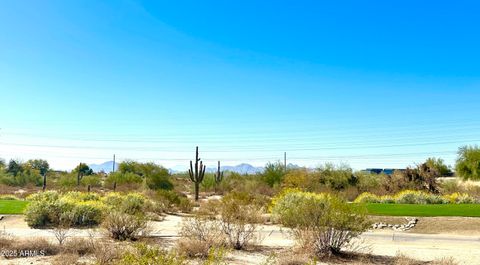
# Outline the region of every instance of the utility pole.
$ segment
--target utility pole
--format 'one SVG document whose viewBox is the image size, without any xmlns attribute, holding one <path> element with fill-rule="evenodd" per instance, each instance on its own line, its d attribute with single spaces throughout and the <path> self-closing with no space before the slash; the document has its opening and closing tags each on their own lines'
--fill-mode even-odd
<svg viewBox="0 0 480 265">
<path fill-rule="evenodd" d="M 113 162 L 112 171 L 112 175 L 115 171 L 115 153 L 113 156 Z M 114 181 L 113 185 L 113 189 L 114 193 L 116 191 L 116 187 L 117 185 L 116 181 Z"/>
<path fill-rule="evenodd" d="M 288 153 L 284 152 L 284 169 L 286 172 L 287 168 L 287 154 Z"/>
</svg>

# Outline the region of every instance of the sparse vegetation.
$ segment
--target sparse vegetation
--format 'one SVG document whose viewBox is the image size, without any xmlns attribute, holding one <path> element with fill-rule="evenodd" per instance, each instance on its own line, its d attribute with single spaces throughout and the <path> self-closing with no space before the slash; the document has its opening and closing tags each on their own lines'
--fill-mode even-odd
<svg viewBox="0 0 480 265">
<path fill-rule="evenodd" d="M 286 226 L 292 228 L 294 238 L 302 247 L 312 249 L 313 254 L 317 256 L 327 256 L 339 254 L 341 250 L 345 247 L 355 238 L 368 229 L 370 223 L 364 211 L 359 208 L 345 202 L 333 195 L 329 194 L 318 194 L 293 190 L 287 190 L 273 200 L 272 207 L 272 213 L 277 221 Z"/>
</svg>

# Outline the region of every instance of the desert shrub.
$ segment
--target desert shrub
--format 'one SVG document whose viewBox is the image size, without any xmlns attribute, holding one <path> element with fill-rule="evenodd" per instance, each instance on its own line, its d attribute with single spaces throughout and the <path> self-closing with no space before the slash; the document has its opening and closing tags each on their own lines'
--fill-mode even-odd
<svg viewBox="0 0 480 265">
<path fill-rule="evenodd" d="M 84 264 L 78 261 L 80 257 L 76 254 L 68 253 L 62 253 L 59 255 L 55 256 L 52 260 L 51 265 L 71 265 Z"/>
<path fill-rule="evenodd" d="M 461 192 L 463 191 L 463 187 L 461 186 L 457 180 L 446 180 L 441 182 L 440 183 L 440 189 L 443 194 L 450 194 L 456 192 Z"/>
<path fill-rule="evenodd" d="M 83 176 L 80 182 L 82 184 L 80 185 L 86 186 L 90 185 L 92 187 L 100 187 L 102 183 L 101 180 L 100 176 L 96 175 L 86 175 L 88 176 Z"/>
<path fill-rule="evenodd" d="M 78 256 L 84 256 L 86 255 L 93 254 L 95 251 L 96 244 L 92 238 L 88 238 L 74 237 L 65 241 L 63 245 L 62 252 L 67 253 L 74 254 Z"/>
<path fill-rule="evenodd" d="M 123 201 L 121 205 L 119 210 L 128 214 L 138 214 L 143 212 L 143 208 L 145 205 L 146 198 L 142 195 L 137 193 L 129 193 L 123 197 Z"/>
<path fill-rule="evenodd" d="M 367 192 L 365 192 L 361 194 L 354 200 L 354 203 L 379 203 L 381 202 L 381 198 L 378 196 L 374 194 Z"/>
<path fill-rule="evenodd" d="M 118 171 L 110 174 L 108 176 L 105 180 L 105 184 L 109 185 L 113 185 L 113 183 L 117 182 L 117 185 L 132 184 L 141 184 L 143 181 L 142 177 L 136 174 L 131 172 L 127 172 L 123 173 L 123 172 Z"/>
<path fill-rule="evenodd" d="M 204 258 L 207 257 L 211 248 L 225 245 L 225 237 L 223 233 L 221 223 L 213 217 L 212 219 L 207 216 L 197 215 L 187 219 L 183 222 L 180 234 L 182 237 L 177 246 L 180 252 L 189 257 L 200 257 Z"/>
<path fill-rule="evenodd" d="M 48 192 L 36 193 L 31 195 L 26 198 L 31 202 L 27 206 L 25 210 L 25 220 L 29 226 L 35 228 L 58 224 L 60 220 L 60 215 L 65 212 L 66 209 L 65 204 L 59 201 L 59 194 L 54 191 L 46 191 Z"/>
<path fill-rule="evenodd" d="M 273 186 L 281 183 L 286 172 L 285 171 L 285 167 L 279 162 L 275 163 L 268 163 L 265 167 L 264 171 L 263 172 L 260 176 L 261 176 L 261 180 L 267 184 L 271 187 L 273 187 Z"/>
<path fill-rule="evenodd" d="M 355 238 L 368 229 L 370 224 L 364 210 L 356 205 L 349 204 L 334 195 L 322 193 L 320 194 L 297 191 L 291 191 L 280 194 L 278 198 L 275 198 L 272 207 L 272 216 L 286 226 L 292 228 L 293 234 L 296 240 L 305 247 L 311 247 L 314 253 L 318 256 L 337 254 Z"/>
<path fill-rule="evenodd" d="M 298 188 L 304 190 L 308 190 L 310 186 L 311 178 L 309 173 L 307 169 L 299 169 L 295 170 L 291 170 L 286 173 L 283 179 L 282 186 L 282 187 L 287 188 Z"/>
<path fill-rule="evenodd" d="M 426 193 L 419 191 L 407 190 L 405 190 L 395 195 L 395 199 L 396 203 L 401 204 L 427 204 L 427 199 L 429 195 Z"/>
<path fill-rule="evenodd" d="M 225 258 L 227 253 L 227 251 L 225 248 L 221 247 L 219 248 L 211 248 L 208 254 L 207 259 L 201 264 L 204 265 L 227 265 L 229 264 L 225 262 Z"/>
<path fill-rule="evenodd" d="M 460 193 L 456 192 L 449 195 L 446 195 L 442 196 L 443 199 L 449 203 L 454 204 L 469 204 L 478 203 L 478 200 L 472 197 L 466 193 Z"/>
<path fill-rule="evenodd" d="M 57 183 L 61 188 L 66 189 L 72 188 L 76 186 L 77 184 L 77 176 L 76 176 L 73 174 L 62 174 L 59 178 Z"/>
<path fill-rule="evenodd" d="M 153 211 L 162 211 L 163 208 L 158 208 L 156 204 L 140 194 L 136 193 L 130 193 L 125 195 L 121 195 L 117 193 L 109 193 L 103 197 L 95 193 L 73 192 L 68 192 L 64 194 L 60 194 L 54 191 L 35 193 L 27 198 L 30 202 L 25 211 L 25 219 L 30 227 L 40 227 L 66 225 L 75 227 L 88 226 L 94 226 L 100 224 L 109 210 L 116 210 L 127 214 L 138 215 L 143 215 L 148 212 Z"/>
<path fill-rule="evenodd" d="M 147 225 L 147 220 L 143 216 L 135 215 L 128 214 L 116 211 L 111 211 L 106 217 L 102 225 L 106 230 L 111 238 L 121 241 L 130 240 L 137 240 L 141 236 L 146 235 L 148 226 Z"/>
<path fill-rule="evenodd" d="M 162 250 L 157 247 L 150 246 L 143 244 L 136 244 L 135 249 L 131 251 L 127 251 L 121 258 L 118 264 L 123 265 L 140 265 L 151 264 L 174 265 L 184 265 L 188 264 L 184 257 L 174 252 L 169 252 Z"/>
<path fill-rule="evenodd" d="M 480 202 L 475 198 L 466 193 L 454 193 L 441 196 L 442 195 L 428 193 L 421 191 L 405 190 L 400 192 L 393 196 L 384 195 L 386 196 L 380 196 L 380 197 L 370 193 L 364 193 L 357 197 L 354 202 L 357 203 L 387 203 L 410 204 L 444 204 L 448 203 L 457 204 L 471 204 Z"/>
<path fill-rule="evenodd" d="M 48 240 L 44 238 L 28 238 L 30 239 L 17 240 L 12 243 L 7 249 L 11 251 L 15 251 L 21 255 L 21 252 L 27 251 L 31 253 L 35 253 L 38 255 L 45 255 L 47 256 L 54 255 L 60 252 L 60 247 L 52 243 Z"/>
<path fill-rule="evenodd" d="M 201 203 L 199 209 L 196 211 L 197 215 L 208 216 L 216 216 L 218 215 L 220 211 L 220 207 L 221 201 L 216 199 L 212 199 L 214 200 L 210 200 Z"/>
<path fill-rule="evenodd" d="M 443 198 L 443 197 L 436 194 L 432 194 L 421 191 L 418 191 L 406 190 L 399 193 L 394 196 L 395 202 L 401 204 L 439 204 L 448 203 L 448 201 Z"/>
<path fill-rule="evenodd" d="M 363 172 L 357 172 L 353 175 L 355 175 L 357 180 L 356 186 L 360 192 L 376 192 L 381 187 L 382 181 L 385 177 L 385 175 L 383 174 L 378 174 Z"/>
<path fill-rule="evenodd" d="M 164 190 L 158 190 L 156 196 L 157 201 L 163 204 L 167 209 L 168 210 L 172 211 L 176 211 L 178 210 L 186 213 L 191 212 L 193 208 L 193 204 L 185 195 L 181 194 L 178 193 L 174 191 Z"/>
<path fill-rule="evenodd" d="M 254 203 L 250 199 L 249 194 L 241 193 L 230 193 L 222 198 L 220 206 L 220 218 L 222 229 L 227 239 L 228 244 L 233 248 L 238 250 L 243 249 L 254 242 L 257 238 L 258 223 L 264 222 L 261 215 L 264 208 Z"/>
<path fill-rule="evenodd" d="M 70 213 L 66 215 L 70 222 L 72 226 L 92 226 L 100 224 L 103 219 L 103 215 L 107 208 L 105 205 L 100 202 L 96 201 L 82 201 L 84 202 L 79 202 L 75 204 Z"/>
<path fill-rule="evenodd" d="M 146 176 L 146 183 L 149 188 L 155 190 L 162 189 L 167 190 L 171 190 L 173 189 L 173 185 L 169 178 L 170 178 L 170 173 L 169 175 L 168 169 L 166 169 L 162 167 L 162 168 Z"/>
<path fill-rule="evenodd" d="M 215 179 L 215 175 L 211 173 L 206 173 L 203 180 L 201 184 L 202 189 L 206 192 L 210 191 L 214 191 L 215 189 L 216 184 Z"/>
<path fill-rule="evenodd" d="M 104 265 L 117 264 L 119 259 L 123 256 L 121 255 L 124 254 L 125 248 L 124 246 L 119 246 L 118 244 L 103 240 L 99 240 L 101 241 L 96 241 L 94 245 L 94 251 L 93 256 L 96 264 L 100 265 Z"/>
<path fill-rule="evenodd" d="M 380 203 L 390 204 L 394 204 L 395 203 L 395 199 L 392 196 L 386 195 L 382 196 L 380 198 Z"/>
<path fill-rule="evenodd" d="M 61 194 L 60 199 L 74 203 L 77 202 L 95 201 L 99 201 L 101 197 L 99 194 L 95 193 L 90 193 L 75 191 L 71 191 Z"/>
<path fill-rule="evenodd" d="M 3 194 L 5 195 L 0 195 L 0 200 L 19 200 L 19 198 L 17 196 L 9 194 Z"/>
<path fill-rule="evenodd" d="M 61 197 L 59 193 L 53 191 L 47 191 L 49 192 L 36 193 L 26 198 L 31 201 L 27 206 L 25 210 L 25 219 L 28 225 L 32 227 L 58 226 L 67 224 L 73 226 L 83 226 L 98 225 L 101 221 L 106 207 L 95 199 L 99 196 L 94 194 L 83 194 L 79 192 L 70 192 Z"/>
<path fill-rule="evenodd" d="M 139 214 L 143 214 L 150 211 L 153 212 L 162 212 L 163 206 L 156 203 L 150 200 L 143 195 L 139 193 L 129 193 L 125 195 L 118 193 L 114 192 L 110 192 L 105 195 L 102 199 L 103 203 L 109 206 L 110 209 L 115 210 L 129 214 L 133 214 L 134 215 Z"/>
</svg>

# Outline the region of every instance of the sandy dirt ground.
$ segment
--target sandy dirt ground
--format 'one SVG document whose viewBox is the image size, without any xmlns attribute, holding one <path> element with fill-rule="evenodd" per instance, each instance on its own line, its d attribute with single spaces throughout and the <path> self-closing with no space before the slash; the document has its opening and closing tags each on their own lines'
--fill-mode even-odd
<svg viewBox="0 0 480 265">
<path fill-rule="evenodd" d="M 476 225 L 473 229 L 469 226 L 480 221 L 474 218 L 464 220 L 464 218 L 420 218 L 418 231 L 403 232 L 394 232 L 389 230 L 371 231 L 365 233 L 360 237 L 366 247 L 364 251 L 375 255 L 394 256 L 400 253 L 412 258 L 425 261 L 429 261 L 445 257 L 452 257 L 460 264 L 480 264 L 480 231 L 480 226 Z M 262 225 L 258 236 L 262 239 L 259 250 L 250 252 L 230 252 L 228 264 L 262 264 L 273 253 L 277 253 L 286 248 L 294 246 L 294 241 L 290 238 L 288 230 L 275 225 Z M 32 237 L 46 237 L 54 240 L 52 230 L 44 229 L 30 229 L 21 216 L 5 216 L 0 222 L 0 230 L 14 236 L 27 238 Z M 163 222 L 151 222 L 152 235 L 174 243 L 177 238 L 184 217 L 172 215 L 168 215 Z M 34 258 L 9 260 L 0 260 L 0 264 L 45 264 L 48 257 L 38 257 Z M 103 236 L 100 230 L 74 229 L 70 236 L 88 236 L 92 233 L 98 236 Z M 443 227 L 429 230 L 420 226 L 422 222 Z M 403 223 L 403 218 L 393 218 L 385 221 Z M 456 227 L 453 231 L 448 230 L 447 226 Z M 457 228 L 455 224 L 463 224 Z M 423 230 L 427 233 L 417 233 Z"/>
</svg>

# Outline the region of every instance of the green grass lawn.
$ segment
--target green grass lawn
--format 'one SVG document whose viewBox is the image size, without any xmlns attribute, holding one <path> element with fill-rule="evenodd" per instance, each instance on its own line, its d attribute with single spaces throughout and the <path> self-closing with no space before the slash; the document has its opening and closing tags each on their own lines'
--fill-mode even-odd
<svg viewBox="0 0 480 265">
<path fill-rule="evenodd" d="M 23 214 L 23 212 L 28 203 L 28 201 L 16 200 L 0 200 L 0 214 Z"/>
<path fill-rule="evenodd" d="M 430 204 L 426 205 L 420 204 L 388 204 L 372 203 L 366 205 L 369 215 L 395 216 L 415 216 L 417 217 L 422 216 L 426 217 L 443 216 L 475 217 L 480 217 L 480 204 Z"/>
</svg>

